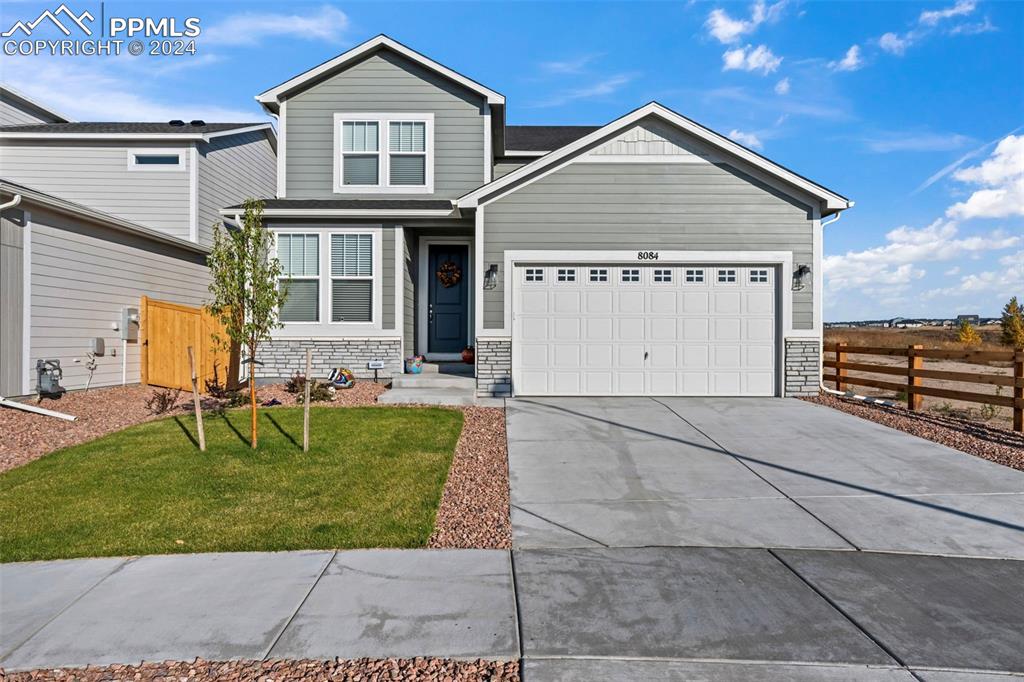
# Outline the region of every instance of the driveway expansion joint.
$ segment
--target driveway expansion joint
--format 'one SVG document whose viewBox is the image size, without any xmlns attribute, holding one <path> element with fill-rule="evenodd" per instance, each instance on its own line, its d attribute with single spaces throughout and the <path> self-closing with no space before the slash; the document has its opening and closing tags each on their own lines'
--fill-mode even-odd
<svg viewBox="0 0 1024 682">
<path fill-rule="evenodd" d="M 261 660 L 268 660 L 274 648 L 278 643 L 308 599 L 317 585 L 323 577 L 328 568 L 338 555 L 338 550 L 334 550 L 324 563 L 316 578 L 312 582 L 305 594 L 268 647 L 261 658 Z"/>
</svg>

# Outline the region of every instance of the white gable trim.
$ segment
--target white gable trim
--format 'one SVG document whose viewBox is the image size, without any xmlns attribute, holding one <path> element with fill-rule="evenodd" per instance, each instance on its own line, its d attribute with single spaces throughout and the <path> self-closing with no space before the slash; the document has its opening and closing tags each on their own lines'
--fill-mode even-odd
<svg viewBox="0 0 1024 682">
<path fill-rule="evenodd" d="M 283 95 L 324 74 L 344 66 L 381 47 L 385 47 L 420 65 L 441 75 L 484 97 L 488 104 L 505 104 L 504 96 L 446 67 L 382 34 L 365 42 L 338 56 L 256 96 L 256 100 L 266 107 L 278 104 Z"/>
<path fill-rule="evenodd" d="M 720 135 L 656 103 L 650 103 L 567 145 L 517 169 L 493 182 L 471 191 L 457 200 L 459 208 L 474 208 L 480 205 L 480 197 L 488 197 L 483 203 L 490 203 L 506 193 L 501 191 L 515 185 L 510 191 L 529 184 L 547 174 L 543 173 L 521 184 L 516 183 L 531 174 L 544 169 L 554 170 L 572 161 L 579 151 L 620 129 L 628 128 L 647 116 L 656 116 L 677 127 L 715 148 L 720 149 L 759 169 L 822 202 L 822 209 L 831 212 L 847 209 L 853 205 L 849 200 L 780 166 Z"/>
</svg>

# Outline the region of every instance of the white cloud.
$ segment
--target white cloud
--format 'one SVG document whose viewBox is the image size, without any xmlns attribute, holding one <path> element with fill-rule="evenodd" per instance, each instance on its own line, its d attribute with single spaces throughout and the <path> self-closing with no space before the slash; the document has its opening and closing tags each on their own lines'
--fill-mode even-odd
<svg viewBox="0 0 1024 682">
<path fill-rule="evenodd" d="M 1024 136 L 1009 135 L 1000 142 L 990 157 L 977 166 L 960 169 L 953 173 L 953 177 L 961 182 L 982 186 L 965 201 L 956 203 L 947 210 L 947 216 L 963 220 L 974 218 L 1003 218 L 1011 216 L 1024 216 Z"/>
<path fill-rule="evenodd" d="M 900 36 L 893 32 L 889 32 L 882 35 L 879 39 L 879 45 L 881 49 L 891 54 L 902 56 L 905 52 L 910 42 L 908 38 Z"/>
<path fill-rule="evenodd" d="M 954 266 L 943 272 L 943 274 L 947 276 L 954 276 L 960 274 L 961 270 L 960 266 Z"/>
<path fill-rule="evenodd" d="M 785 77 L 776 83 L 774 87 L 775 93 L 781 95 L 785 95 L 790 92 L 791 86 L 789 78 Z"/>
<path fill-rule="evenodd" d="M 1024 249 L 998 259 L 1000 268 L 996 270 L 987 270 L 962 276 L 957 285 L 932 289 L 924 293 L 923 297 L 927 299 L 958 297 L 965 297 L 980 293 L 986 294 L 986 301 L 1000 301 L 1011 296 L 1018 295 L 1024 290 Z M 947 274 L 959 274 L 957 273 L 947 272 Z"/>
<path fill-rule="evenodd" d="M 859 69 L 863 66 L 863 61 L 861 55 L 861 50 L 860 46 L 855 44 L 849 48 L 841 60 L 830 62 L 829 67 L 837 71 L 855 71 Z"/>
<path fill-rule="evenodd" d="M 954 6 L 939 10 L 923 11 L 919 17 L 919 23 L 929 26 L 933 26 L 937 24 L 942 20 L 958 16 L 963 16 L 972 13 L 976 7 L 976 3 L 972 0 L 958 0 Z"/>
<path fill-rule="evenodd" d="M 231 122 L 262 121 L 267 118 L 254 105 L 248 109 L 224 107 L 215 96 L 209 100 L 200 99 L 190 100 L 179 97 L 165 97 L 145 93 L 150 81 L 141 80 L 133 58 L 127 57 L 119 62 L 115 57 L 101 66 L 97 60 L 32 58 L 8 58 L 4 63 L 4 79 L 14 87 L 41 102 L 78 120 L 93 121 L 156 121 L 201 119 L 211 122 Z M 158 73 L 162 68 L 165 76 L 174 71 L 175 65 L 163 61 L 154 67 Z M 146 73 L 152 78 L 155 72 L 148 67 Z M 160 80 L 153 83 L 158 92 Z"/>
<path fill-rule="evenodd" d="M 723 52 L 723 71 L 734 70 L 742 70 L 750 72 L 760 71 L 764 74 L 774 72 L 784 59 L 775 55 L 764 44 L 754 48 L 748 45 Z"/>
<path fill-rule="evenodd" d="M 884 153 L 910 151 L 928 152 L 933 151 L 950 151 L 962 148 L 972 142 L 972 138 L 963 135 L 952 133 L 947 134 L 931 133 L 898 133 L 894 132 L 880 135 L 863 140 L 870 151 L 878 153 Z"/>
<path fill-rule="evenodd" d="M 709 13 L 705 26 L 710 34 L 722 43 L 727 44 L 735 43 L 744 35 L 752 33 L 763 23 L 777 21 L 788 1 L 782 0 L 768 5 L 763 0 L 759 0 L 751 6 L 750 18 L 746 19 L 735 19 L 722 9 L 716 8 Z"/>
<path fill-rule="evenodd" d="M 344 39 L 349 23 L 348 15 L 334 7 L 326 5 L 309 14 L 261 12 L 248 12 L 232 15 L 202 31 L 200 38 L 207 45 L 258 45 L 266 38 L 284 38 L 339 43 Z"/>
<path fill-rule="evenodd" d="M 976 35 L 984 33 L 999 31 L 998 27 L 991 23 L 990 18 L 986 17 L 981 22 L 971 23 L 963 23 L 948 30 L 951 35 Z"/>
<path fill-rule="evenodd" d="M 763 144 L 756 134 L 752 132 L 744 132 L 734 128 L 728 135 L 729 138 L 745 146 L 756 149 L 763 149 Z"/>
<path fill-rule="evenodd" d="M 567 90 L 553 97 L 534 104 L 535 107 L 548 107 L 557 106 L 574 101 L 609 95 L 614 93 L 636 77 L 632 74 L 616 74 L 586 86 Z"/>
<path fill-rule="evenodd" d="M 823 261 L 823 271 L 829 287 L 834 290 L 844 290 L 845 296 L 856 295 L 855 289 L 870 294 L 879 286 L 907 285 L 926 274 L 921 263 L 940 261 L 1018 246 L 1023 242 L 1021 237 L 998 231 L 979 236 L 959 237 L 956 223 L 939 219 L 924 228 L 915 229 L 904 225 L 886 234 L 887 244 L 860 251 L 851 251 L 841 255 L 826 256 Z"/>
<path fill-rule="evenodd" d="M 589 54 L 570 59 L 543 62 L 539 65 L 541 70 L 549 74 L 568 75 L 581 73 L 592 62 L 596 59 L 597 55 Z"/>
</svg>

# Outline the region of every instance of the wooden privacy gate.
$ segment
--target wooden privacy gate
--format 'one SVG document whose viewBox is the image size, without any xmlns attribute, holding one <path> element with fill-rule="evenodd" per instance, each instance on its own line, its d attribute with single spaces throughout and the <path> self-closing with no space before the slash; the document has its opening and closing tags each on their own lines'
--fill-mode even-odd
<svg viewBox="0 0 1024 682">
<path fill-rule="evenodd" d="M 212 339 L 214 333 L 224 336 L 222 325 L 202 308 L 155 300 L 142 296 L 140 303 L 141 384 L 191 390 L 191 378 L 187 348 L 193 346 L 200 390 L 205 391 L 207 381 L 216 381 L 221 385 L 237 386 L 237 354 L 217 347 Z"/>
</svg>

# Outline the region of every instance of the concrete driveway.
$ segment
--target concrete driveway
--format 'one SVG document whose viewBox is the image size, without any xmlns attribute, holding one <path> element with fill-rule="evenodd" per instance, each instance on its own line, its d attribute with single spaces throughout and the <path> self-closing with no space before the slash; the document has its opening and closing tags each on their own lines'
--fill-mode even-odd
<svg viewBox="0 0 1024 682">
<path fill-rule="evenodd" d="M 1024 559 L 1024 474 L 838 411 L 792 399 L 607 398 L 603 399 L 519 399 L 508 403 L 508 432 L 515 548 L 687 546 L 871 550 L 962 556 Z"/>
</svg>

